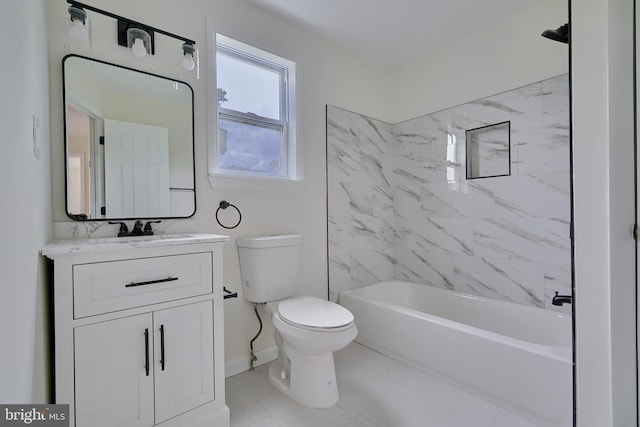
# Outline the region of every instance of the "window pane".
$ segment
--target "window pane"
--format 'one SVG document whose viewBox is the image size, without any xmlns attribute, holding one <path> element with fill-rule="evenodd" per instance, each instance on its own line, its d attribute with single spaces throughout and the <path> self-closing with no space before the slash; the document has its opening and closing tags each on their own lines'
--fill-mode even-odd
<svg viewBox="0 0 640 427">
<path fill-rule="evenodd" d="M 220 118 L 219 123 L 220 132 L 219 137 L 219 147 L 218 160 L 220 169 L 228 171 L 248 172 L 281 176 L 287 172 L 283 169 L 282 130 L 278 127 L 266 127 L 225 118 Z"/>
<path fill-rule="evenodd" d="M 217 87 L 226 92 L 226 101 L 218 101 L 222 107 L 245 113 L 252 113 L 264 117 L 281 120 L 280 107 L 280 80 L 281 72 L 237 59 L 222 53 L 217 53 Z"/>
</svg>

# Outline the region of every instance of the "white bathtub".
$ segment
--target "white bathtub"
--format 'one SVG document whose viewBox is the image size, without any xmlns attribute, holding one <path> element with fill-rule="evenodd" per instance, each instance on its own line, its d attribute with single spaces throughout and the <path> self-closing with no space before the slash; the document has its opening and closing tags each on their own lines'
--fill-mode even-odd
<svg viewBox="0 0 640 427">
<path fill-rule="evenodd" d="M 389 356 L 435 375 L 544 427 L 569 427 L 573 424 L 571 326 L 570 316 L 547 310 L 484 298 L 412 283 L 393 280 L 342 292 L 338 302 L 353 313 L 358 329 L 356 341 Z"/>
</svg>

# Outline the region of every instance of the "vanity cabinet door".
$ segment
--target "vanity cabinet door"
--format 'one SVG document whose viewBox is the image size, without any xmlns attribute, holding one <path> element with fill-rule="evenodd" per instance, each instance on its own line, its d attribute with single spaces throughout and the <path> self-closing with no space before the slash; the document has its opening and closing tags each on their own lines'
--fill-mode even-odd
<svg viewBox="0 0 640 427">
<path fill-rule="evenodd" d="M 201 405 L 214 400 L 213 314 L 212 300 L 153 312 L 154 334 L 154 363 L 156 394 L 156 424 Z"/>
<path fill-rule="evenodd" d="M 154 425 L 154 411 L 153 392 L 154 384 L 152 356 L 153 346 L 152 315 L 148 313 L 74 328 L 75 354 L 75 389 L 76 427 L 110 427 L 114 426 L 143 427 Z"/>
</svg>

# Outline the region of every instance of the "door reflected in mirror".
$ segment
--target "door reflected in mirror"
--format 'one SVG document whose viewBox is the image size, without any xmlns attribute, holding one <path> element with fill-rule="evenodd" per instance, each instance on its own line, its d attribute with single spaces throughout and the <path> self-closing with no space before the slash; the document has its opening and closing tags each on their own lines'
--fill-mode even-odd
<svg viewBox="0 0 640 427">
<path fill-rule="evenodd" d="M 194 215 L 196 206 L 194 167 L 193 90 L 187 83 L 76 55 L 63 58 L 66 168 L 66 209 L 69 217 L 78 220 L 94 220 L 148 218 L 186 218 Z"/>
</svg>

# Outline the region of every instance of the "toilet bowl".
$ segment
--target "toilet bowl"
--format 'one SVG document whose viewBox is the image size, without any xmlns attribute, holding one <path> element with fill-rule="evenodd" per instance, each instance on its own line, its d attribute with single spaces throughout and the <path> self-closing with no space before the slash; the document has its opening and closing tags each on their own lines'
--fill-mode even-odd
<svg viewBox="0 0 640 427">
<path fill-rule="evenodd" d="M 317 408 L 326 408 L 334 405 L 339 399 L 333 356 L 333 352 L 343 348 L 351 342 L 358 333 L 351 313 L 340 305 L 313 297 L 304 296 L 267 304 L 277 335 L 276 340 L 279 350 L 279 358 L 269 368 L 269 380 L 275 387 L 294 400 L 306 406 Z"/>
<path fill-rule="evenodd" d="M 317 408 L 326 408 L 335 404 L 339 397 L 336 381 L 333 352 L 346 346 L 355 338 L 357 331 L 353 316 L 347 309 L 333 302 L 309 296 L 294 297 L 300 281 L 300 258 L 303 239 L 302 235 L 277 235 L 271 236 L 240 237 L 236 239 L 239 256 L 244 298 L 249 302 L 266 304 L 275 329 L 275 338 L 278 349 L 278 358 L 269 369 L 269 380 L 279 390 L 294 400 L 306 406 Z"/>
</svg>

